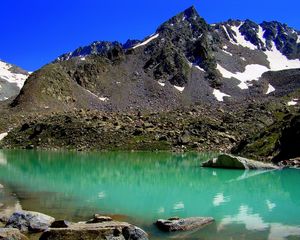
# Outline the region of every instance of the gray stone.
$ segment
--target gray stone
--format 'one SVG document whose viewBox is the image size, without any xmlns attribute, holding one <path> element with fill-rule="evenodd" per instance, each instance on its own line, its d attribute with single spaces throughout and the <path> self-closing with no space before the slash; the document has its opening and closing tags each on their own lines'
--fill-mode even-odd
<svg viewBox="0 0 300 240">
<path fill-rule="evenodd" d="M 155 223 L 158 228 L 163 231 L 169 232 L 182 231 L 187 231 L 195 229 L 199 229 L 204 227 L 214 222 L 214 219 L 210 217 L 193 217 L 189 218 L 182 219 L 178 218 L 171 218 L 167 220 L 160 219 Z"/>
<path fill-rule="evenodd" d="M 85 224 L 87 223 L 73 223 L 67 228 L 51 228 L 44 232 L 40 238 L 40 240 L 88 240 L 93 239 L 102 240 L 148 240 L 148 235 L 143 230 L 137 227 L 130 224 L 123 222 L 111 221 L 107 222 Z"/>
<path fill-rule="evenodd" d="M 202 163 L 202 167 L 218 168 L 237 169 L 279 169 L 279 167 L 273 164 L 256 161 L 241 157 L 235 156 L 228 154 L 222 154 L 217 157 Z"/>
<path fill-rule="evenodd" d="M 54 218 L 44 214 L 36 212 L 29 211 L 25 211 L 21 210 L 23 211 L 17 211 L 12 214 L 8 221 L 6 225 L 6 227 L 11 228 L 16 228 L 20 230 L 22 232 L 41 232 L 47 229 L 55 220 Z"/>
<path fill-rule="evenodd" d="M 3 240 L 28 240 L 28 238 L 22 234 L 21 233 L 18 229 L 6 228 L 0 228 L 0 239 Z"/>
</svg>

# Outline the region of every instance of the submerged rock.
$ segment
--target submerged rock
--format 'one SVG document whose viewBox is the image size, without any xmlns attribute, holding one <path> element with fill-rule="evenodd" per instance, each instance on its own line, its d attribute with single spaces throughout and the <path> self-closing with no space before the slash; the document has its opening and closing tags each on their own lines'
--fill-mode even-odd
<svg viewBox="0 0 300 240">
<path fill-rule="evenodd" d="M 17 211 L 12 214 L 8 221 L 6 225 L 6 227 L 11 228 L 16 228 L 20 230 L 22 232 L 41 232 L 47 229 L 55 220 L 54 218 L 44 214 L 36 212 L 29 211 L 25 211 L 21 210 L 23 211 Z"/>
<path fill-rule="evenodd" d="M 279 169 L 279 167 L 270 163 L 266 163 L 252 160 L 246 158 L 235 156 L 228 154 L 222 154 L 217 157 L 202 163 L 202 167 L 220 168 L 237 169 Z"/>
<path fill-rule="evenodd" d="M 22 234 L 21 233 L 18 229 L 6 228 L 0 228 L 0 239 L 3 240 L 28 240 L 28 238 Z"/>
<path fill-rule="evenodd" d="M 201 228 L 214 222 L 214 219 L 210 217 L 192 217 L 190 218 L 181 219 L 177 218 L 171 218 L 167 220 L 160 219 L 155 223 L 158 228 L 163 231 L 169 232 L 180 231 L 187 231 L 195 229 Z"/>
<path fill-rule="evenodd" d="M 103 240 L 111 239 L 118 240 L 147 240 L 148 236 L 146 232 L 139 228 L 133 225 L 124 222 L 110 221 L 106 221 L 99 223 L 74 223 L 70 224 L 68 228 L 51 228 L 44 232 L 40 238 L 40 240 L 88 240 L 92 239 Z"/>
</svg>

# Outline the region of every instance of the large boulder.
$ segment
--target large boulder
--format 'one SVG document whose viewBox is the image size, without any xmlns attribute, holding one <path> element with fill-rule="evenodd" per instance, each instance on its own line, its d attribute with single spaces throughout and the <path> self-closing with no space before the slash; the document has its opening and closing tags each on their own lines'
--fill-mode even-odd
<svg viewBox="0 0 300 240">
<path fill-rule="evenodd" d="M 163 231 L 169 232 L 180 231 L 188 231 L 190 230 L 202 228 L 214 222 L 214 219 L 210 217 L 192 217 L 190 218 L 181 219 L 179 218 L 171 218 L 167 220 L 160 219 L 155 223 L 158 228 Z"/>
<path fill-rule="evenodd" d="M 222 154 L 217 157 L 202 163 L 202 167 L 218 168 L 237 169 L 279 169 L 279 167 L 275 165 L 270 163 L 266 163 L 252 160 L 241 157 L 235 156 L 228 154 Z"/>
<path fill-rule="evenodd" d="M 133 225 L 124 222 L 110 221 L 104 221 L 96 223 L 73 223 L 69 224 L 67 228 L 50 228 L 41 235 L 40 240 L 88 240 L 92 239 L 103 240 L 111 239 L 116 240 L 148 240 L 148 235 L 143 230 Z"/>
<path fill-rule="evenodd" d="M 0 228 L 0 239 L 3 240 L 28 240 L 28 238 L 22 234 L 20 232 L 18 229 L 4 228 Z"/>
<path fill-rule="evenodd" d="M 36 212 L 29 211 L 25 211 L 21 210 L 23 211 L 17 211 L 12 214 L 8 221 L 6 225 L 7 228 L 16 228 L 20 230 L 22 232 L 41 232 L 47 229 L 55 220 L 54 218 L 44 214 Z"/>
</svg>

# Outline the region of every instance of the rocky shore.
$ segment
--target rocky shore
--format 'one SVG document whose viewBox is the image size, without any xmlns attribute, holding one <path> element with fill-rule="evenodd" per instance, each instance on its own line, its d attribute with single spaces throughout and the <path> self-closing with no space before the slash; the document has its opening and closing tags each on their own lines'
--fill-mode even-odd
<svg viewBox="0 0 300 240">
<path fill-rule="evenodd" d="M 0 143 L 1 148 L 42 149 L 57 149 L 86 151 L 95 150 L 100 151 L 107 150 L 112 151 L 116 150 L 155 151 L 201 151 L 230 152 L 234 149 L 238 149 L 237 154 L 246 152 L 244 148 L 246 142 L 254 136 L 264 131 L 273 124 L 283 119 L 288 114 L 297 114 L 279 105 L 275 107 L 270 105 L 255 103 L 245 108 L 236 106 L 233 110 L 221 108 L 212 109 L 204 106 L 163 112 L 153 112 L 149 113 L 133 112 L 126 113 L 104 112 L 93 110 L 76 110 L 68 112 L 53 113 L 38 115 L 29 115 L 19 119 L 15 116 L 15 126 Z M 257 152 L 250 155 L 268 161 L 273 160 Z M 279 132 L 275 137 L 274 141 L 280 137 Z"/>
</svg>

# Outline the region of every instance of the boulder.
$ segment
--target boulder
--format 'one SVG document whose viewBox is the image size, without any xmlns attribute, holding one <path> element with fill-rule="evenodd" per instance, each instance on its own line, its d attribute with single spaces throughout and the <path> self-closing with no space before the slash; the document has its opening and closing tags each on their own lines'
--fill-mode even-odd
<svg viewBox="0 0 300 240">
<path fill-rule="evenodd" d="M 189 218 L 182 219 L 178 218 L 171 218 L 167 220 L 160 219 L 155 223 L 158 228 L 163 231 L 169 232 L 180 231 L 187 231 L 202 228 L 214 222 L 214 219 L 210 217 L 193 217 Z"/>
<path fill-rule="evenodd" d="M 124 222 L 110 221 L 105 221 L 98 223 L 72 223 L 66 228 L 50 228 L 41 235 L 40 240 L 88 240 L 92 239 L 103 240 L 111 239 L 118 240 L 148 240 L 148 235 L 143 230 L 133 225 Z"/>
<path fill-rule="evenodd" d="M 222 154 L 217 157 L 202 163 L 202 167 L 218 168 L 237 169 L 279 169 L 279 167 L 273 164 L 256 161 L 241 157 L 235 156 L 228 154 Z"/>
<path fill-rule="evenodd" d="M 3 240 L 28 240 L 28 238 L 22 234 L 21 233 L 18 229 L 6 228 L 0 228 L 0 239 Z"/>
<path fill-rule="evenodd" d="M 55 220 L 54 218 L 44 214 L 36 212 L 21 210 L 23 211 L 17 211 L 12 214 L 8 221 L 6 225 L 7 228 L 16 228 L 20 230 L 22 232 L 41 232 L 47 229 Z"/>
<path fill-rule="evenodd" d="M 298 158 L 291 159 L 287 160 L 284 160 L 279 162 L 278 165 L 285 168 L 285 167 L 289 168 L 293 168 L 300 169 L 300 157 Z"/>
</svg>

